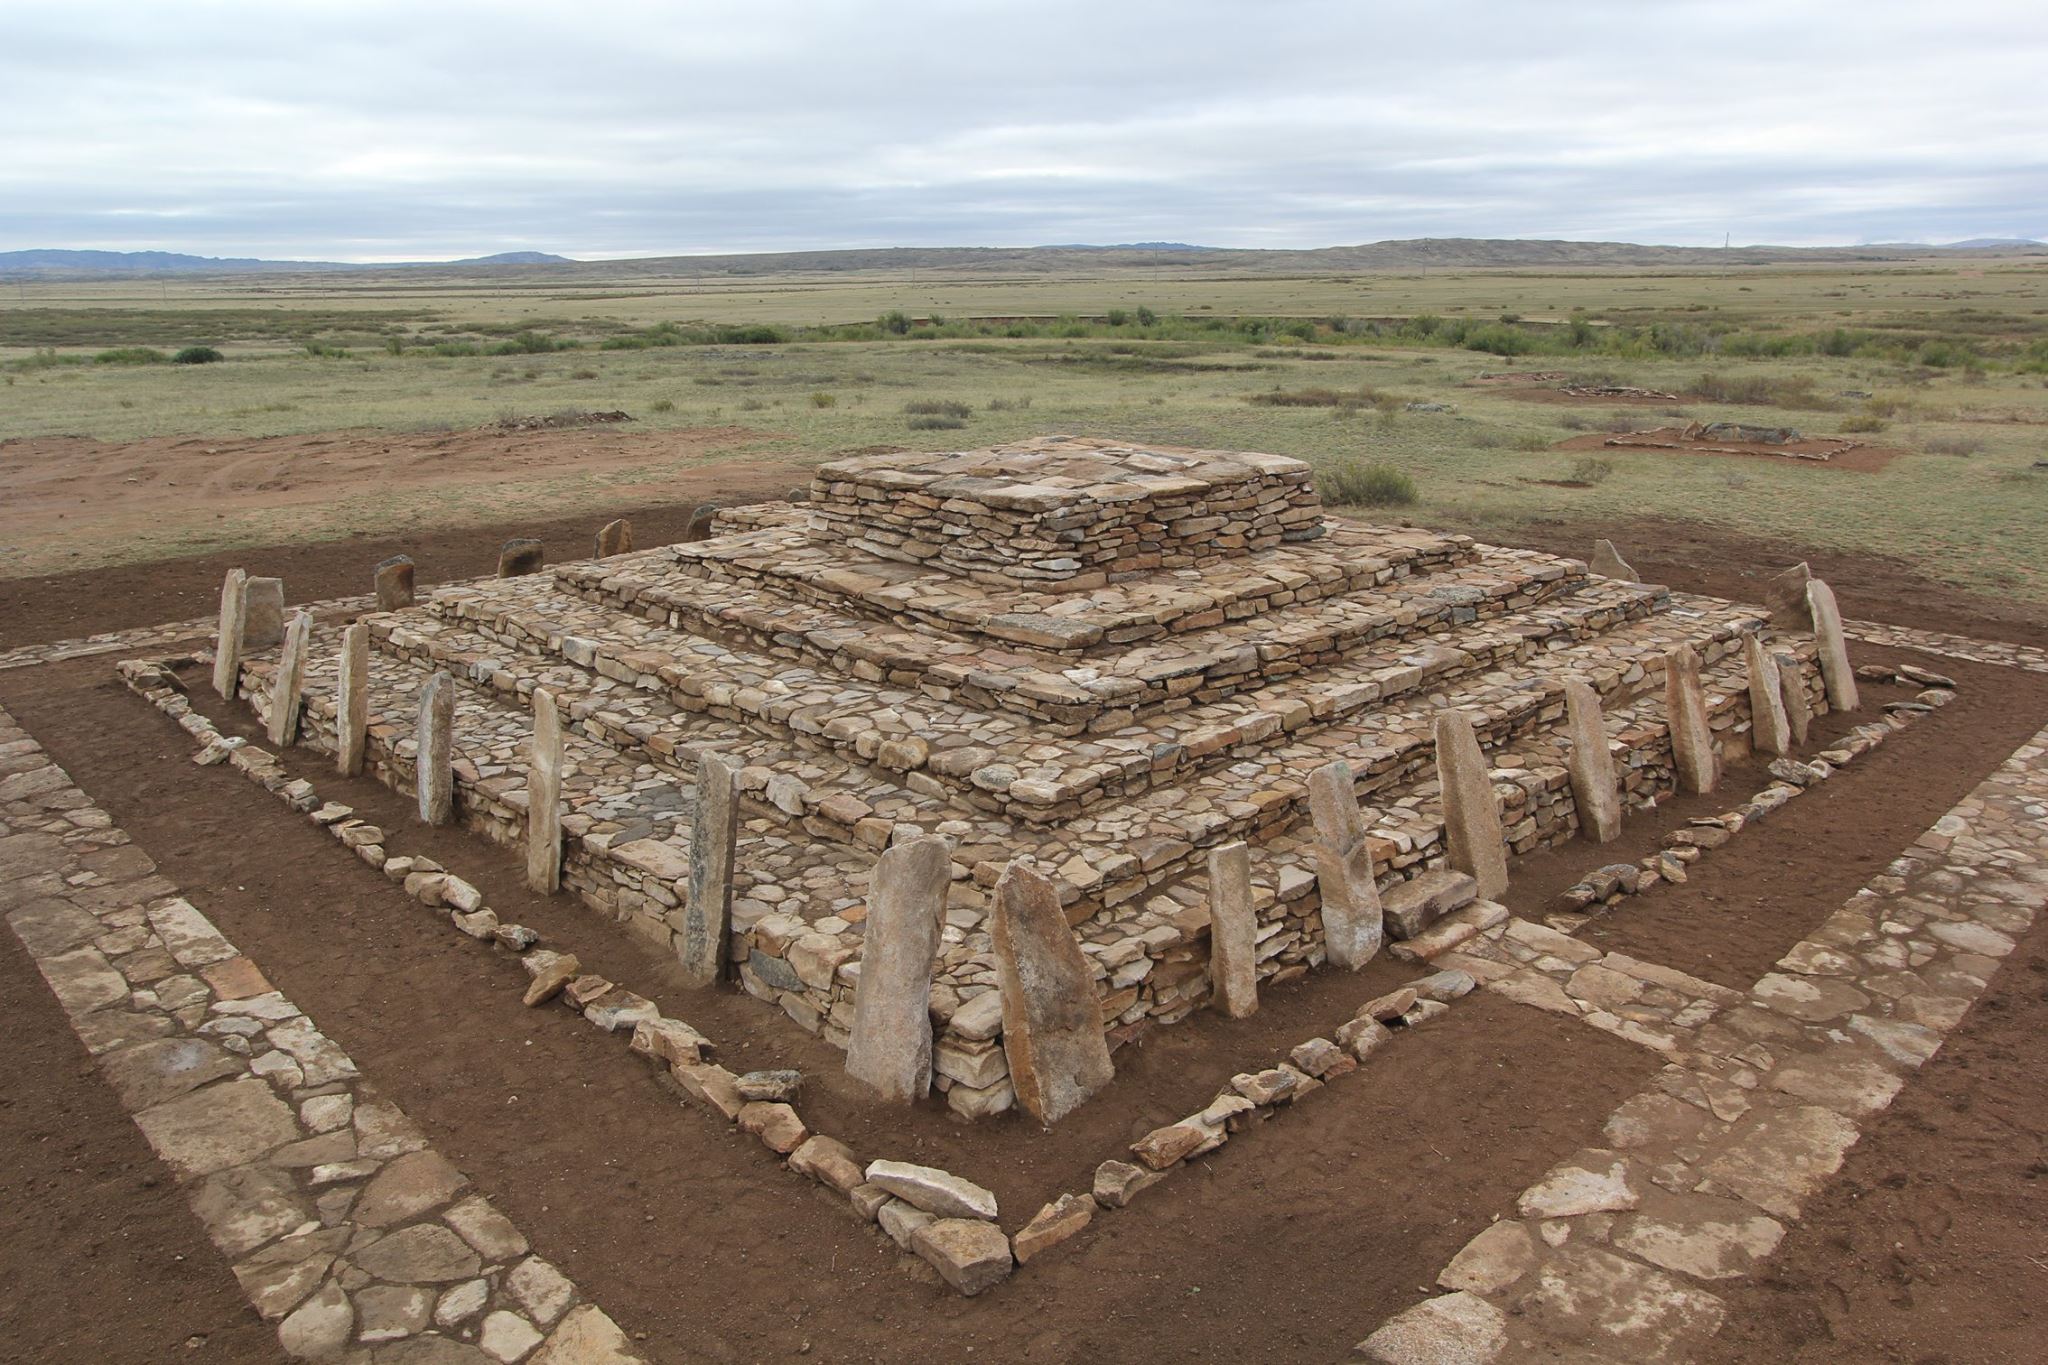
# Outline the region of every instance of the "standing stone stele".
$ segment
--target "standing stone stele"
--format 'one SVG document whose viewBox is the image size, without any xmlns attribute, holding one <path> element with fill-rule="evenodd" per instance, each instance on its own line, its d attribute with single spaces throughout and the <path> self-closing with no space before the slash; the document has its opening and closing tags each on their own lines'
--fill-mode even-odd
<svg viewBox="0 0 2048 1365">
<path fill-rule="evenodd" d="M 1807 692 L 1801 663 L 1796 655 L 1780 652 L 1774 656 L 1781 688 L 1781 694 L 1793 742 L 1797 745 L 1803 745 L 1807 742 L 1813 714 L 1811 700 Z"/>
<path fill-rule="evenodd" d="M 1460 710 L 1439 711 L 1434 720 L 1435 757 L 1442 798 L 1447 862 L 1450 867 L 1474 877 L 1480 899 L 1496 900 L 1507 891 L 1508 878 L 1500 799 L 1493 786 L 1488 765 L 1470 717 Z"/>
<path fill-rule="evenodd" d="M 1803 561 L 1767 579 L 1763 591 L 1764 604 L 1769 608 L 1773 625 L 1781 630 L 1811 631 L 1814 627 L 1806 593 L 1807 585 L 1813 578 L 1808 563 Z"/>
<path fill-rule="evenodd" d="M 1212 849 L 1208 857 L 1211 914 L 1210 935 L 1210 974 L 1213 1006 L 1228 1018 L 1243 1019 L 1255 1013 L 1258 1007 L 1258 983 L 1256 953 L 1257 916 L 1254 901 L 1248 846 L 1238 840 Z"/>
<path fill-rule="evenodd" d="M 497 577 L 505 578 L 538 572 L 544 565 L 544 546 L 539 540 L 530 538 L 515 538 L 506 541 L 502 547 L 497 569 Z"/>
<path fill-rule="evenodd" d="M 1348 763 L 1338 759 L 1311 772 L 1308 786 L 1314 837 L 1312 852 L 1316 867 L 1327 962 L 1337 967 L 1356 971 L 1377 955 L 1384 943 L 1384 918 L 1375 876 L 1369 839 Z"/>
<path fill-rule="evenodd" d="M 1594 574 L 1627 582 L 1641 582 L 1638 573 L 1619 553 L 1612 541 L 1604 538 L 1597 539 L 1589 567 Z"/>
<path fill-rule="evenodd" d="M 718 508 L 716 504 L 703 504 L 694 509 L 686 525 L 681 540 L 685 543 L 702 541 L 710 538 Z"/>
<path fill-rule="evenodd" d="M 456 684 L 449 672 L 436 672 L 421 690 L 417 731 L 416 790 L 420 819 L 428 825 L 439 826 L 450 824 L 454 816 L 453 732 Z"/>
<path fill-rule="evenodd" d="M 303 685 L 312 624 L 311 613 L 300 609 L 286 632 L 272 688 L 267 734 L 273 745 L 288 746 L 296 741 L 303 702 Z"/>
<path fill-rule="evenodd" d="M 337 726 L 336 768 L 343 776 L 357 776 L 363 771 L 367 741 L 369 660 L 369 627 L 358 621 L 344 630 L 337 672 L 336 722 Z"/>
<path fill-rule="evenodd" d="M 1588 683 L 1574 679 L 1564 682 L 1570 749 L 1568 768 L 1581 837 L 1597 844 L 1611 842 L 1620 832 L 1622 815 L 1617 777 L 1599 693 Z"/>
<path fill-rule="evenodd" d="M 1813 579 L 1806 586 L 1807 603 L 1812 620 L 1821 672 L 1829 704 L 1833 709 L 1844 712 L 1857 710 L 1860 699 L 1848 653 L 1838 604 L 1830 586 L 1820 579 Z"/>
<path fill-rule="evenodd" d="M 951 877 L 951 849 L 944 837 L 924 835 L 893 845 L 882 854 L 873 871 L 845 1070 L 892 1102 L 910 1103 L 929 1094 L 933 1061 L 933 1041 L 930 1014 L 932 972 L 940 945 L 946 896 Z"/>
<path fill-rule="evenodd" d="M 1744 654 L 1751 711 L 1751 743 L 1756 751 L 1775 756 L 1786 755 L 1791 749 L 1791 730 L 1776 661 L 1755 634 L 1746 634 L 1744 638 Z"/>
<path fill-rule="evenodd" d="M 549 689 L 535 688 L 532 698 L 533 728 L 527 778 L 527 820 L 526 883 L 534 892 L 551 893 L 559 888 L 562 859 L 561 796 L 564 755 L 564 744 L 557 699 Z"/>
<path fill-rule="evenodd" d="M 632 525 L 629 519 L 616 519 L 602 527 L 595 538 L 595 557 L 604 558 L 629 552 L 633 549 Z"/>
<path fill-rule="evenodd" d="M 246 580 L 242 641 L 242 651 L 265 649 L 278 645 L 283 639 L 285 623 L 284 591 L 282 579 L 271 577 L 251 577 Z"/>
<path fill-rule="evenodd" d="M 693 985 L 715 985 L 724 975 L 729 949 L 729 930 L 739 799 L 739 767 L 732 760 L 710 751 L 699 755 L 696 799 L 689 863 L 687 902 L 677 950 L 683 973 Z"/>
<path fill-rule="evenodd" d="M 212 685 L 220 696 L 232 700 L 236 694 L 247 605 L 247 573 L 238 567 L 227 571 L 222 591 Z"/>
<path fill-rule="evenodd" d="M 1062 911 L 1056 887 L 1024 858 L 1012 859 L 998 879 L 990 925 L 1002 1010 L 1004 1048 L 1019 1106 L 1043 1123 L 1054 1124 L 1110 1081 L 1115 1074 L 1104 1033 L 1100 1001 L 1090 967 Z"/>
<path fill-rule="evenodd" d="M 411 607 L 415 602 L 415 563 L 408 555 L 398 554 L 379 562 L 374 569 L 374 588 L 378 611 L 393 611 Z"/>
<path fill-rule="evenodd" d="M 1713 791 L 1719 776 L 1719 755 L 1709 721 L 1698 656 L 1690 645 L 1683 645 L 1666 655 L 1665 703 L 1678 791 L 1688 794 L 1703 794 Z"/>
</svg>

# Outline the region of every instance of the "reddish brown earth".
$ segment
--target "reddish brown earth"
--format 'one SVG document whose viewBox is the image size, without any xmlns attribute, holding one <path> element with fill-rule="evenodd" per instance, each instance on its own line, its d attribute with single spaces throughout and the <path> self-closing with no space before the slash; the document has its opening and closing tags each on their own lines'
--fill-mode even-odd
<svg viewBox="0 0 2048 1365">
<path fill-rule="evenodd" d="M 0 674 L 0 699 L 238 943 L 366 1069 L 656 1360 L 992 1358 L 1034 1360 L 1336 1359 L 1383 1318 L 1416 1300 L 1443 1262 L 1547 1166 L 1595 1137 L 1612 1106 L 1645 1083 L 1656 1054 L 1482 994 L 1333 1087 L 1169 1180 L 983 1298 L 964 1302 L 916 1275 L 833 1199 L 779 1170 L 757 1145 L 676 1101 L 625 1048 L 558 1010 L 522 1010 L 516 964 L 455 934 L 233 771 L 193 768 L 186 736 L 117 686 L 100 659 Z M 1963 1028 L 1870 1136 L 1762 1284 L 1739 1290 L 1728 1360 L 2000 1360 L 2027 1335 L 2048 1116 L 2035 1040 L 2047 1018 L 2040 933 Z M 0 1137 L 6 1141 L 0 1319 L 35 1315 L 30 1359 L 165 1358 L 202 1333 L 194 1358 L 264 1359 L 268 1340 L 182 1206 L 86 1061 L 32 969 L 10 942 L 0 972 L 12 1033 L 0 1069 Z M 1147 1127 L 1196 1108 L 1230 1076 L 1338 1023 L 1365 996 L 1412 973 L 1389 963 L 1272 992 L 1253 1021 L 1197 1019 L 1119 1051 L 1117 1085 L 1050 1135 L 1013 1120 L 967 1129 L 933 1106 L 893 1115 L 862 1103 L 840 1076 L 837 1053 L 741 997 L 690 995 L 658 960 L 569 899 L 531 897 L 506 856 L 467 836 L 419 828 L 381 786 L 339 780 L 300 755 L 321 790 L 383 820 L 399 852 L 429 852 L 476 881 L 491 902 L 716 1037 L 734 1069 L 789 1064 L 806 1070 L 805 1118 L 860 1150 L 949 1166 L 996 1189 L 1011 1229 Z M 1588 929 L 1597 941 L 1739 983 L 1823 917 L 2048 716 L 2048 682 L 1937 660 L 1964 683 L 1960 699 L 1702 862 L 1691 882 L 1638 898 Z M 1643 554 L 1650 575 L 1707 592 L 1745 582 L 1755 546 L 1712 542 L 1654 543 L 1698 567 L 1682 574 Z M 1510 902 L 1523 915 L 1625 845 L 1554 852 L 1522 864 Z M 1814 563 L 1858 612 L 1905 620 L 1877 603 L 1891 570 L 1880 562 Z M 358 590 L 368 551 L 302 564 L 293 597 Z M 1969 603 L 1920 585 L 1926 624 L 2020 637 Z M 161 1330 L 162 1349 L 103 1310 L 124 1302 Z M 120 1229 L 119 1256 L 87 1250 L 97 1229 Z M 1761 779 L 1740 767 L 1724 790 L 1732 798 Z M 1664 828 L 1694 811 L 1675 804 L 1655 821 Z"/>
</svg>

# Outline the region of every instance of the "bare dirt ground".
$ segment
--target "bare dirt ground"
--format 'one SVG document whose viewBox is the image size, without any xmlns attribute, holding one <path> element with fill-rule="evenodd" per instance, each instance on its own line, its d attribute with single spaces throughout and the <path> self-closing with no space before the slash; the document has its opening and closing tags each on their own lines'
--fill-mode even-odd
<svg viewBox="0 0 2048 1365">
<path fill-rule="evenodd" d="M 1783 464 L 1823 471 L 1875 473 L 1909 452 L 1898 448 L 1865 444 L 1829 455 L 1826 459 L 1798 458 L 1832 451 L 1836 438 L 1799 440 L 1777 444 L 1716 439 L 1687 439 L 1681 427 L 1673 426 L 1630 433 L 1632 439 L 1668 444 L 1674 448 L 1667 449 L 1660 445 L 1612 445 L 1616 433 L 1588 433 L 1559 442 L 1553 449 L 1591 452 L 1620 450 L 1625 453 L 1660 454 L 1681 458 L 1767 459 Z"/>
<path fill-rule="evenodd" d="M 1592 1141 L 1612 1106 L 1646 1082 L 1656 1054 L 1484 995 L 1376 1059 L 1370 1084 L 1339 1086 L 1163 1185 L 982 1299 L 963 1302 L 910 1274 L 840 1207 L 659 1088 L 642 1062 L 555 1012 L 519 1008 L 516 966 L 438 928 L 395 888 L 227 769 L 194 769 L 185 736 L 116 686 L 107 658 L 0 674 L 0 699 L 155 858 L 558 1263 L 632 1332 L 651 1359 L 1037 1360 L 1336 1359 L 1383 1318 L 1415 1301 L 1450 1254 L 1556 1159 Z M 2037 933 L 1953 1040 L 1871 1133 L 1761 1282 L 1737 1290 L 1726 1360 L 2032 1360 L 2048 1118 L 2037 1040 L 2048 1019 L 2048 952 Z M 0 1319 L 27 1324 L 21 1359 L 275 1359 L 275 1350 L 11 940 L 0 954 L 0 1003 L 14 1029 L 0 1056 Z M 945 1164 L 996 1189 L 1011 1226 L 1147 1128 L 1197 1106 L 1230 1076 L 1332 1026 L 1379 983 L 1413 974 L 1381 962 L 1357 980 L 1316 973 L 1239 1025 L 1200 1018 L 1118 1052 L 1117 1086 L 1049 1136 L 1012 1122 L 965 1130 L 936 1107 L 882 1115 L 849 1091 L 832 1050 L 741 998 L 688 996 L 664 963 L 566 897 L 532 897 L 506 858 L 475 839 L 406 822 L 399 797 L 293 755 L 298 770 L 479 884 L 487 899 L 718 1038 L 735 1067 L 798 1065 L 811 1077 L 805 1115 L 859 1149 Z M 1688 885 L 1662 887 L 1588 929 L 1596 941 L 1733 984 L 1750 981 L 2048 717 L 2048 679 L 1933 660 L 1963 683 L 1956 702 L 1705 862 Z M 553 559 L 587 554 L 587 517 L 384 542 L 342 542 L 7 584 L 6 644 L 206 614 L 229 563 L 282 570 L 293 600 L 362 591 L 375 559 L 404 548 L 421 560 L 422 582 L 479 573 L 507 536 L 543 531 Z M 1647 522 L 1628 528 L 1629 550 L 1646 577 L 1753 601 L 1760 576 L 1807 556 L 1856 615 L 2041 644 L 2048 633 L 2019 614 L 1915 580 L 1908 567 Z M 1569 849 L 1519 863 L 1510 905 L 1525 916 L 1614 850 Z M 672 538 L 695 501 L 745 497 L 720 466 L 633 513 L 644 544 Z M 1511 541 L 1583 556 L 1599 529 L 1560 523 L 1526 528 Z M 759 476 L 763 496 L 794 481 L 772 467 Z M 1758 775 L 1738 766 L 1725 791 L 1747 791 Z M 1658 828 L 1699 812 L 1673 803 Z"/>
</svg>

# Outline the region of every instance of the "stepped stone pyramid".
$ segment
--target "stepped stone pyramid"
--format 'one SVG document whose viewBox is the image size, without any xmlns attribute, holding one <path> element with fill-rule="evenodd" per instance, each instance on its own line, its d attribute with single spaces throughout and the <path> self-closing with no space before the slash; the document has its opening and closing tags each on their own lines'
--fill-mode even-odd
<svg viewBox="0 0 2048 1365">
<path fill-rule="evenodd" d="M 1445 533 L 1326 518 L 1305 463 L 1280 457 L 1051 436 L 966 453 L 865 455 L 820 466 L 807 499 L 724 511 L 712 538 L 441 588 L 415 607 L 371 615 L 369 770 L 401 790 L 413 787 L 419 693 L 437 669 L 455 676 L 457 809 L 468 826 L 516 849 L 523 839 L 533 688 L 553 690 L 568 728 L 563 883 L 591 906 L 666 949 L 682 930 L 698 752 L 716 751 L 741 767 L 731 957 L 744 989 L 845 1047 L 873 864 L 895 838 L 933 832 L 953 841 L 953 874 L 933 989 L 936 1083 L 956 1110 L 978 1117 L 1012 1105 L 988 926 L 992 887 L 1007 862 L 1025 854 L 1052 880 L 1093 972 L 1111 1042 L 1184 1018 L 1208 999 L 1206 851 L 1234 839 L 1251 843 L 1260 978 L 1290 980 L 1324 961 L 1307 789 L 1311 771 L 1342 758 L 1354 773 L 1382 889 L 1443 864 L 1445 844 L 1431 726 L 1446 707 L 1471 717 L 1490 763 L 1512 854 L 1575 837 L 1563 685 L 1577 679 L 1598 692 L 1626 806 L 1647 806 L 1676 788 L 1664 693 L 1665 655 L 1684 644 L 1700 655 L 1714 739 L 1730 754 L 1746 749 L 1750 722 L 1743 639 L 1769 630 L 1766 611 L 1589 574 L 1584 563 Z M 303 742 L 333 748 L 339 625 L 316 628 L 306 667 Z M 1771 640 L 1816 714 L 1827 709 L 1810 635 Z M 260 713 L 268 710 L 274 650 L 244 660 L 240 687 Z"/>
</svg>

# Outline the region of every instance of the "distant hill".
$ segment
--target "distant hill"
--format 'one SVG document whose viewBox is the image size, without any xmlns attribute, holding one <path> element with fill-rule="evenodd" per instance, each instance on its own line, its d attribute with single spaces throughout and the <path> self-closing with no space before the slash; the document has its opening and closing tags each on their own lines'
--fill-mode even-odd
<svg viewBox="0 0 2048 1365">
<path fill-rule="evenodd" d="M 1979 250 L 2002 250 L 2044 247 L 2048 244 L 2033 239 L 2019 238 L 1974 238 L 1965 240 L 1945 243 L 1888 243 L 1872 244 L 1876 249 L 1923 251 Z"/>
<path fill-rule="evenodd" d="M 29 275 L 73 277 L 172 274 L 206 274 L 295 273 L 511 265 L 576 265 L 572 258 L 540 252 L 519 251 L 446 262 L 425 262 L 384 265 L 320 261 L 282 261 L 247 258 L 218 258 L 159 251 L 120 252 L 93 250 L 36 249 L 0 253 L 0 277 Z"/>
</svg>

